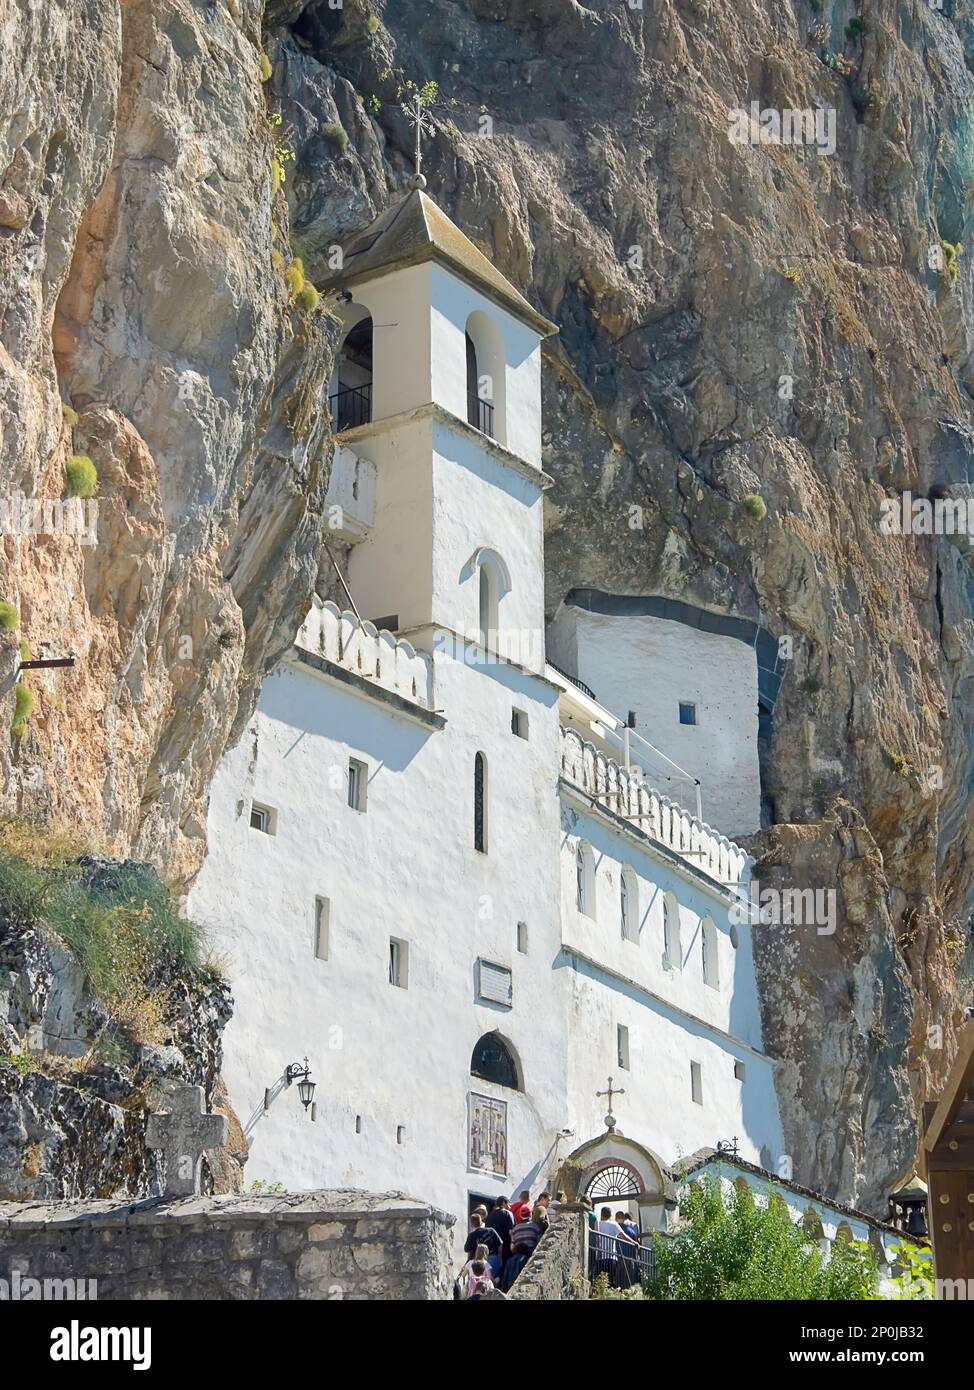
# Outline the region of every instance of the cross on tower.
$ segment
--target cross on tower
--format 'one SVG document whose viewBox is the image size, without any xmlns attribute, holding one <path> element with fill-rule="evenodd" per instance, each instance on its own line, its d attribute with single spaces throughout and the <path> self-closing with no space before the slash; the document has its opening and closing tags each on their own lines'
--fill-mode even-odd
<svg viewBox="0 0 974 1390">
<path fill-rule="evenodd" d="M 613 1096 L 620 1096 L 625 1094 L 624 1088 L 613 1088 L 611 1075 L 608 1079 L 608 1086 L 607 1090 L 597 1092 L 595 1097 L 600 1098 L 604 1096 L 608 1098 L 608 1112 L 604 1118 L 607 1128 L 611 1130 L 615 1128 L 616 1119 L 612 1113 L 612 1100 Z"/>
<path fill-rule="evenodd" d="M 177 1197 L 196 1195 L 199 1191 L 200 1165 L 203 1150 L 221 1147 L 227 1142 L 228 1122 L 225 1116 L 203 1112 L 204 1093 L 202 1086 L 180 1086 L 172 1092 L 169 1113 L 150 1115 L 146 1131 L 146 1146 L 152 1149 L 162 1149 L 165 1159 L 165 1186 L 162 1196 Z"/>
<path fill-rule="evenodd" d="M 435 97 L 435 85 L 428 84 L 423 88 L 414 92 L 407 102 L 402 103 L 401 108 L 408 122 L 414 127 L 415 139 L 414 161 L 415 167 L 414 175 L 410 182 L 411 187 L 421 188 L 426 185 L 421 172 L 422 149 L 421 140 L 424 133 L 432 133 L 434 124 L 428 108 Z"/>
</svg>

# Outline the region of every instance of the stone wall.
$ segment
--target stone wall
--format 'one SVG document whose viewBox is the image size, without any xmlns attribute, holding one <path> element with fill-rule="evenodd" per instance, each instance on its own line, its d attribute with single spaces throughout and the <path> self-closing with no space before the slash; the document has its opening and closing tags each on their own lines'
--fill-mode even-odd
<svg viewBox="0 0 974 1390">
<path fill-rule="evenodd" d="M 320 1191 L 296 1194 L 157 1199 L 122 1206 L 116 1202 L 0 1203 L 0 1297 L 10 1297 L 15 1282 L 26 1298 L 26 1278 L 97 1281 L 97 1298 L 134 1300 L 386 1299 L 435 1300 L 452 1296 L 452 1216 L 400 1194 L 372 1194 L 355 1191 Z"/>
<path fill-rule="evenodd" d="M 588 1293 L 587 1264 L 588 1240 L 588 1210 L 581 1204 L 570 1203 L 565 1205 L 552 1215 L 549 1231 L 541 1240 L 511 1289 L 507 1299 L 522 1301 L 559 1301 L 586 1298 Z"/>
</svg>

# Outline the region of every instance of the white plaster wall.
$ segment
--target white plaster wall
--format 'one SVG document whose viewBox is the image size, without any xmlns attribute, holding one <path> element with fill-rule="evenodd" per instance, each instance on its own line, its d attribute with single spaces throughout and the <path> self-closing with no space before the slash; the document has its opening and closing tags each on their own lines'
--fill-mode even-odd
<svg viewBox="0 0 974 1390">
<path fill-rule="evenodd" d="M 348 564 L 348 585 L 362 618 L 371 620 L 397 614 L 401 630 L 430 622 L 432 603 L 432 569 L 433 537 L 432 423 L 429 418 L 408 421 L 393 430 L 375 430 L 355 448 L 367 453 L 376 465 L 374 524 L 368 536 L 351 553 Z"/>
<path fill-rule="evenodd" d="M 564 1021 L 551 987 L 551 963 L 558 951 L 560 926 L 552 875 L 558 835 L 556 691 L 510 667 L 471 668 L 440 655 L 435 686 L 449 723 L 435 733 L 305 669 L 286 664 L 266 682 L 252 728 L 220 766 L 211 794 L 208 856 L 191 898 L 190 910 L 212 930 L 216 950 L 226 952 L 236 1008 L 226 1033 L 225 1073 L 234 1107 L 251 1134 L 252 1150 L 246 1176 L 298 1189 L 325 1186 L 402 1189 L 458 1213 L 463 1240 L 468 1191 L 507 1195 L 532 1181 L 559 1128 L 567 1124 Z M 508 1101 L 509 1173 L 502 1177 L 467 1170 L 467 1096 L 472 1089 Z M 479 1035 L 496 1027 L 514 1044 L 523 1071 L 524 1095 L 470 1078 L 468 1062 Z M 264 1089 L 307 1053 L 317 1083 L 318 1121 L 307 1118 L 292 1088 L 262 1113 Z M 481 956 L 513 968 L 514 1006 L 508 1009 L 475 1002 L 475 961 Z M 487 752 L 489 839 L 486 856 L 473 849 L 473 765 L 477 750 Z M 350 754 L 369 763 L 368 809 L 360 814 L 347 805 L 345 774 Z M 332 900 L 329 960 L 313 957 L 315 895 Z M 387 983 L 389 937 L 410 942 L 408 990 Z M 277 811 L 277 833 L 271 837 L 248 827 L 252 798 Z M 529 716 L 529 740 L 514 737 L 509 724 L 514 703 Z M 529 952 L 516 952 L 516 923 L 528 922 Z"/>
<path fill-rule="evenodd" d="M 479 546 L 496 550 L 510 570 L 511 588 L 499 606 L 500 650 L 536 672 L 544 673 L 543 503 L 540 485 L 505 465 L 460 432 L 438 422 L 433 426 L 433 621 L 469 635 L 479 631 L 479 570 L 469 563 Z M 508 648 L 503 633 L 515 634 L 513 649 Z"/>
<path fill-rule="evenodd" d="M 428 403 L 431 399 L 431 355 L 430 265 L 423 264 L 395 270 L 353 287 L 354 304 L 345 312 L 351 320 L 361 317 L 356 306 L 365 305 L 373 319 L 373 420 L 379 421 Z"/>
<path fill-rule="evenodd" d="M 737 948 L 732 944 L 728 904 L 722 895 L 687 881 L 685 876 L 596 815 L 583 812 L 568 796 L 562 814 L 561 890 L 563 931 L 563 977 L 568 1015 L 570 1085 L 576 1131 L 583 1139 L 598 1131 L 605 1103 L 594 1099 L 610 1074 L 628 1091 L 615 1109 L 620 1129 L 670 1162 L 703 1146 L 738 1135 L 741 1156 L 764 1167 L 780 1155 L 782 1139 L 771 1061 L 763 1055 L 749 928 L 744 924 L 736 926 Z M 594 919 L 577 910 L 575 853 L 581 837 L 593 847 L 596 885 Z M 663 896 L 670 892 L 678 900 L 681 924 L 682 970 L 669 969 L 664 965 Z M 639 943 L 622 939 L 619 877 L 625 864 L 634 871 L 638 887 Z M 716 990 L 702 981 L 701 920 L 708 914 L 717 928 L 720 986 Z M 617 1024 L 628 1026 L 631 1070 L 621 1074 L 617 1057 Z M 690 1060 L 702 1065 L 703 1106 L 691 1100 Z M 734 1077 L 735 1059 L 745 1063 L 744 1083 Z"/>
<path fill-rule="evenodd" d="M 506 369 L 503 387 L 505 393 L 506 447 L 523 459 L 541 469 L 541 346 L 537 333 L 505 310 L 442 267 L 432 264 L 430 284 L 432 303 L 431 335 L 433 400 L 465 421 L 467 417 L 467 393 L 465 335 L 467 319 L 474 310 L 481 310 L 492 319 L 500 331 L 505 347 Z M 501 390 L 500 383 L 495 383 L 495 391 Z"/>
<path fill-rule="evenodd" d="M 753 649 L 735 638 L 701 632 L 676 621 L 649 616 L 611 616 L 564 605 L 548 629 L 549 657 L 591 687 L 601 703 L 624 719 L 631 708 L 637 712 L 637 732 L 702 782 L 703 820 L 731 837 L 759 831 L 761 794 L 757 743 L 758 725 L 757 660 Z M 695 806 L 693 790 L 682 782 L 656 782 L 660 789 L 692 811 Z M 697 704 L 697 726 L 684 726 L 678 721 L 681 700 Z"/>
</svg>

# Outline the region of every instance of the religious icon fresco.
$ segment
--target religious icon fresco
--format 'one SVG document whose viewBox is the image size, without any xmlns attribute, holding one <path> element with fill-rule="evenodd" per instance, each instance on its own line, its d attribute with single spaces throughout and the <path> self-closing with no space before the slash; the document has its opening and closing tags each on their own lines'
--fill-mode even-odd
<svg viewBox="0 0 974 1390">
<path fill-rule="evenodd" d="M 470 1166 L 485 1171 L 502 1174 L 507 1172 L 507 1103 L 471 1092 L 469 1104 L 469 1156 Z"/>
</svg>

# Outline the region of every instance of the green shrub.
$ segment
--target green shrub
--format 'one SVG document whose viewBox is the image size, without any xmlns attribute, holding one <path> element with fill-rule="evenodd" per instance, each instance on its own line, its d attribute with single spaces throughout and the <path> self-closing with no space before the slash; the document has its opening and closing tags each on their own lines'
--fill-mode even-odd
<svg viewBox="0 0 974 1390">
<path fill-rule="evenodd" d="M 297 297 L 303 290 L 305 286 L 302 258 L 295 258 L 285 272 L 285 281 L 293 297 Z"/>
<path fill-rule="evenodd" d="M 276 157 L 272 159 L 271 167 L 272 183 L 272 195 L 276 195 L 278 192 L 284 179 L 284 173 L 283 166 Z"/>
<path fill-rule="evenodd" d="M 147 1038 L 157 1031 L 167 1003 L 160 981 L 160 971 L 195 972 L 201 968 L 204 942 L 201 929 L 179 913 L 171 893 L 154 874 L 136 865 L 122 866 L 102 883 L 89 881 L 77 859 L 78 849 L 38 828 L 34 834 L 49 851 L 38 856 L 41 862 L 30 862 L 24 855 L 36 852 L 33 844 L 27 849 L 22 826 L 8 822 L 0 827 L 0 902 L 12 914 L 54 934 L 82 966 L 113 1021 L 131 1036 Z"/>
<path fill-rule="evenodd" d="M 348 143 L 348 135 L 342 126 L 337 123 L 328 123 L 323 128 L 323 134 L 327 140 L 341 150 L 345 149 Z"/>
<path fill-rule="evenodd" d="M 379 19 L 375 15 L 371 15 L 367 18 L 365 26 L 368 33 L 373 34 L 379 29 L 380 25 Z"/>
<path fill-rule="evenodd" d="M 267 82 L 271 78 L 273 71 L 272 65 L 268 56 L 264 51 L 260 55 L 260 66 L 261 82 Z"/>
<path fill-rule="evenodd" d="M 758 494 L 749 494 L 743 498 L 742 504 L 744 509 L 750 517 L 756 520 L 761 520 L 767 515 L 767 507 L 763 498 Z"/>
<path fill-rule="evenodd" d="M 846 40 L 851 43 L 856 41 L 861 37 L 865 30 L 864 22 L 861 17 L 857 15 L 851 18 L 846 26 L 845 31 Z"/>
<path fill-rule="evenodd" d="M 16 630 L 19 624 L 19 616 L 16 607 L 8 601 L 0 601 L 0 630 L 8 632 Z"/>
<path fill-rule="evenodd" d="M 78 423 L 78 414 L 69 406 L 62 401 L 62 417 L 64 425 L 69 429 L 73 429 Z"/>
<path fill-rule="evenodd" d="M 943 240 L 940 244 L 944 255 L 944 272 L 953 283 L 957 279 L 959 268 L 958 260 L 964 251 L 961 243 L 953 244 Z"/>
<path fill-rule="evenodd" d="M 868 1300 L 877 1297 L 878 1272 L 875 1260 L 865 1243 L 835 1241 L 827 1265 L 820 1250 L 793 1219 L 781 1198 L 772 1193 L 766 1205 L 758 1205 L 750 1188 L 724 1191 L 718 1183 L 705 1179 L 680 1189 L 680 1210 L 686 1224 L 674 1238 L 655 1237 L 656 1274 L 643 1285 L 647 1298 L 667 1300 Z"/>
<path fill-rule="evenodd" d="M 15 687 L 15 706 L 14 721 L 19 722 L 29 718 L 33 707 L 33 697 L 29 687 L 21 680 Z"/>
<path fill-rule="evenodd" d="M 66 482 L 68 494 L 73 497 L 88 498 L 94 496 L 98 481 L 97 470 L 91 458 L 85 455 L 71 455 L 65 465 Z"/>
<path fill-rule="evenodd" d="M 311 283 L 306 283 L 301 290 L 295 297 L 295 302 L 302 310 L 311 311 L 317 308 L 320 301 L 320 297 L 316 288 Z"/>
</svg>

